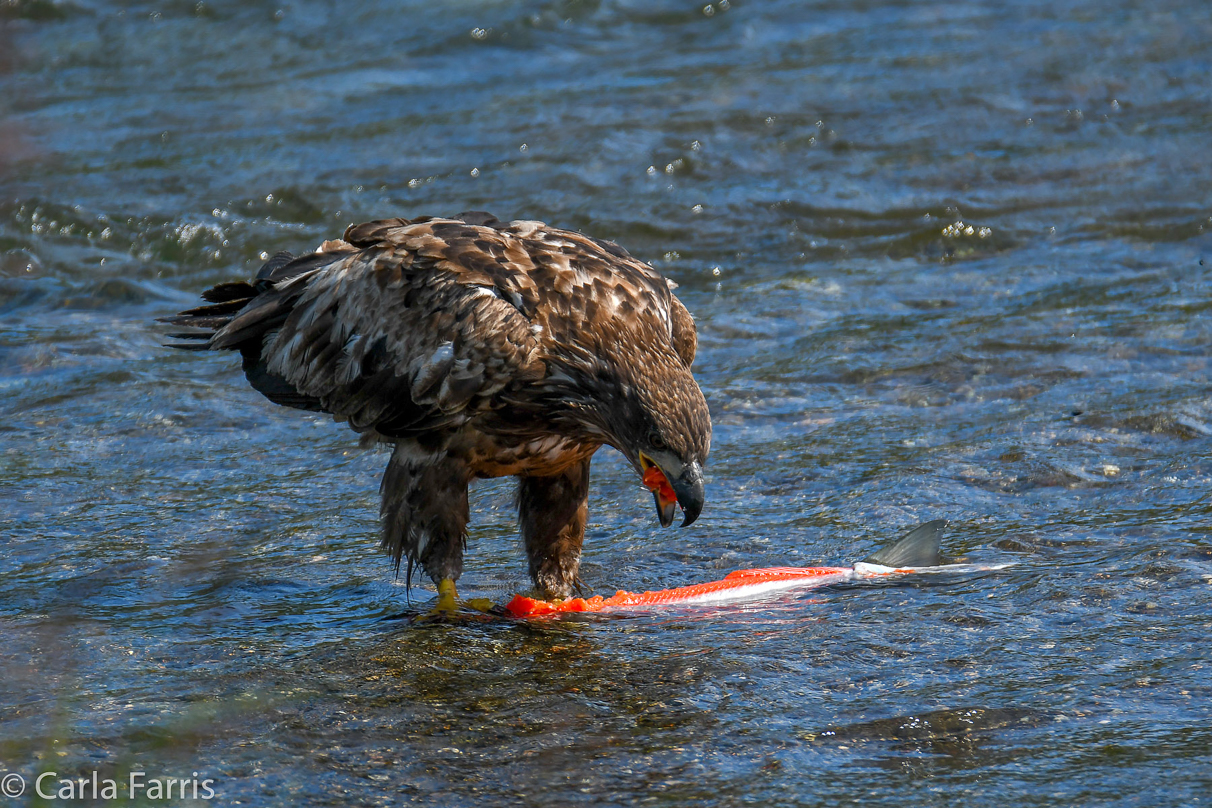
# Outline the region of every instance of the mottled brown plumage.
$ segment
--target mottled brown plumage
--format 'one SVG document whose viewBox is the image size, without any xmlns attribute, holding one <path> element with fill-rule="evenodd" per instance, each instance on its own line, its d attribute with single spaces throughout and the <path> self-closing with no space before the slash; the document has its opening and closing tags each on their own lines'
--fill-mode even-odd
<svg viewBox="0 0 1212 808">
<path fill-rule="evenodd" d="M 252 283 L 224 283 L 203 293 L 208 303 L 169 320 L 192 329 L 174 336 L 205 341 L 180 347 L 239 350 L 249 383 L 275 403 L 331 414 L 368 438 L 396 445 L 382 483 L 383 545 L 397 563 L 419 564 L 435 581 L 459 578 L 466 537 L 468 483 L 475 478 L 517 475 L 519 521 L 535 585 L 547 597 L 567 597 L 576 579 L 586 521 L 590 459 L 603 443 L 617 447 L 641 473 L 655 464 L 667 477 L 690 524 L 703 506 L 701 467 L 709 451 L 711 427 L 705 401 L 689 370 L 697 346 L 693 320 L 663 276 L 616 245 L 532 221 L 503 222 L 477 212 L 453 218 L 392 219 L 356 225 L 310 254 L 296 258 L 282 252 L 268 261 Z M 673 517 L 673 503 L 657 494 L 658 514 L 666 525 Z"/>
</svg>

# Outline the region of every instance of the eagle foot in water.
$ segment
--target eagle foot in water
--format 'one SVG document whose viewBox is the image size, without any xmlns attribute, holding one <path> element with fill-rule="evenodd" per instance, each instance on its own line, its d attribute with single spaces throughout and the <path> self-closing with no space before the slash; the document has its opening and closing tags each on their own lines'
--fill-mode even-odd
<svg viewBox="0 0 1212 808">
<path fill-rule="evenodd" d="M 427 612 L 417 615 L 409 621 L 414 624 L 453 623 L 461 622 L 467 618 L 480 619 L 486 614 L 493 614 L 496 606 L 489 598 L 473 598 L 460 601 L 458 597 L 455 582 L 450 579 L 443 579 L 438 584 L 438 598 L 434 606 Z"/>
</svg>

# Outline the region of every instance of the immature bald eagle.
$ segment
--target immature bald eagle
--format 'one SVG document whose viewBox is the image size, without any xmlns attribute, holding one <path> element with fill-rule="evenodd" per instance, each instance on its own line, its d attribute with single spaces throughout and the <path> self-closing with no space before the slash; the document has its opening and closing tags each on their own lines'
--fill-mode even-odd
<svg viewBox="0 0 1212 808">
<path fill-rule="evenodd" d="M 178 347 L 239 350 L 251 386 L 276 403 L 331 414 L 365 436 L 396 446 L 381 484 L 382 545 L 397 564 L 419 565 L 439 585 L 439 610 L 452 610 L 467 535 L 469 482 L 475 478 L 518 476 L 517 508 L 532 579 L 545 598 L 567 598 L 576 582 L 586 521 L 590 460 L 603 443 L 621 450 L 653 492 L 661 525 L 669 526 L 679 504 L 687 526 L 698 517 L 704 501 L 702 466 L 708 455 L 711 431 L 708 408 L 690 370 L 697 344 L 693 319 L 660 274 L 616 245 L 532 221 L 501 222 L 486 213 L 467 213 L 455 218 L 390 219 L 351 226 L 340 239 L 298 258 L 280 252 L 264 265 L 253 282 L 223 283 L 203 293 L 206 304 L 167 321 L 193 329 L 172 336 L 206 340 Z"/>
</svg>

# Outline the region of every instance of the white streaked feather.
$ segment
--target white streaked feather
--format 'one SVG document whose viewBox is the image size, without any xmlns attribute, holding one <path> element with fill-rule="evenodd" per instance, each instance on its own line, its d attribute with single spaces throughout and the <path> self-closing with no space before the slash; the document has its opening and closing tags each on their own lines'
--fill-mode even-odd
<svg viewBox="0 0 1212 808">
<path fill-rule="evenodd" d="M 414 400 L 418 400 L 434 386 L 441 378 L 449 373 L 454 357 L 453 342 L 444 342 L 414 371 L 411 386 L 411 390 Z"/>
<path fill-rule="evenodd" d="M 533 236 L 539 231 L 546 226 L 543 222 L 535 220 L 515 220 L 510 223 L 510 227 L 516 237 L 521 238 L 527 238 Z"/>
<path fill-rule="evenodd" d="M 276 346 L 276 339 L 267 367 L 270 372 L 288 379 L 293 378 L 295 374 L 291 372 L 292 367 L 297 360 L 296 353 L 300 351 L 303 338 L 302 334 L 295 332 L 285 345 L 280 347 Z"/>
<path fill-rule="evenodd" d="M 359 335 L 355 335 L 342 346 L 342 353 L 337 359 L 337 368 L 335 376 L 336 383 L 340 385 L 352 385 L 361 374 L 361 364 L 362 346 L 365 339 Z"/>
</svg>

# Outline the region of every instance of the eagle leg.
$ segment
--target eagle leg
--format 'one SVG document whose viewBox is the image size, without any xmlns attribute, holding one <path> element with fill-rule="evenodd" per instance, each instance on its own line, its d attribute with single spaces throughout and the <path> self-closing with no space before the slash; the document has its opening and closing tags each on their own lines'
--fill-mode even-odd
<svg viewBox="0 0 1212 808">
<path fill-rule="evenodd" d="M 450 579 L 443 579 L 437 582 L 438 598 L 434 606 L 427 612 L 411 616 L 409 621 L 414 624 L 442 624 L 484 620 L 486 614 L 496 618 L 502 614 L 490 599 L 478 598 L 459 600 L 454 581 Z"/>
<path fill-rule="evenodd" d="M 468 496 L 469 472 L 466 463 L 441 451 L 428 451 L 412 441 L 401 440 L 396 446 L 381 483 L 382 548 L 395 560 L 397 574 L 403 561 L 407 560 L 407 584 L 411 585 L 412 572 L 418 565 L 439 587 L 439 603 L 454 602 L 454 583 L 461 574 L 469 515 Z"/>
<path fill-rule="evenodd" d="M 568 597 L 576 583 L 587 517 L 590 459 L 586 458 L 556 476 L 521 476 L 516 500 L 520 528 L 528 557 L 530 574 L 537 589 L 547 599 Z"/>
</svg>

